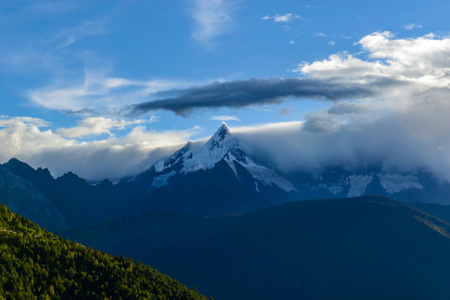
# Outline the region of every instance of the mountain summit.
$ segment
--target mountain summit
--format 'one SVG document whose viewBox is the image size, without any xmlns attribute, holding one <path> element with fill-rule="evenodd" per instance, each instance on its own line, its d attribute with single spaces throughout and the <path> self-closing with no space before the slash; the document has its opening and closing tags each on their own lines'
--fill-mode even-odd
<svg viewBox="0 0 450 300">
<path fill-rule="evenodd" d="M 197 151 L 188 151 L 185 156 L 184 165 L 182 171 L 186 173 L 194 172 L 200 169 L 207 170 L 205 169 L 210 169 L 221 160 L 228 157 L 227 161 L 230 165 L 230 167 L 235 168 L 230 163 L 231 159 L 235 158 L 235 154 L 239 156 L 243 161 L 244 157 L 244 150 L 245 146 L 240 139 L 233 136 L 226 123 L 222 123 L 214 135 L 206 142 L 204 146 Z"/>
<path fill-rule="evenodd" d="M 149 171 L 156 173 L 152 185 L 155 188 L 167 185 L 170 178 L 180 173 L 185 174 L 193 173 L 202 170 L 208 170 L 214 168 L 219 162 L 225 162 L 233 172 L 237 180 L 242 181 L 241 177 L 249 177 L 242 174 L 242 168 L 253 178 L 252 187 L 259 193 L 259 186 L 275 186 L 287 192 L 296 191 L 295 187 L 288 181 L 279 175 L 274 171 L 262 165 L 256 163 L 251 157 L 249 153 L 249 147 L 239 138 L 233 135 L 227 124 L 223 122 L 212 137 L 199 149 L 192 149 L 190 141 L 182 148 L 167 159 L 160 160 L 144 173 Z"/>
<path fill-rule="evenodd" d="M 223 139 L 226 135 L 231 133 L 230 129 L 226 123 L 224 122 L 221 123 L 221 124 L 214 135 L 212 136 L 215 137 L 216 137 L 220 139 Z"/>
<path fill-rule="evenodd" d="M 275 171 L 258 162 L 253 156 L 246 142 L 234 134 L 226 124 L 222 123 L 214 134 L 201 146 L 190 142 L 170 156 L 160 160 L 129 182 L 141 196 L 136 205 L 142 210 L 159 211 L 185 211 L 218 214 L 231 213 L 264 207 L 283 202 L 293 200 L 298 196 L 297 190 L 292 183 L 281 176 Z"/>
</svg>

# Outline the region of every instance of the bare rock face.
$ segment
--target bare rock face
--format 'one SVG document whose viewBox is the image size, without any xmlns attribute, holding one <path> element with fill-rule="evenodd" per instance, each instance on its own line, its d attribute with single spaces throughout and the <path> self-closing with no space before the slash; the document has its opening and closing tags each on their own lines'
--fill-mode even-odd
<svg viewBox="0 0 450 300">
<path fill-rule="evenodd" d="M 30 219 L 39 224 L 40 226 L 57 233 L 69 229 L 64 218 L 58 210 L 42 193 L 42 192 L 27 180 L 16 175 L 6 168 L 0 165 L 0 203 L 6 204 L 10 210 Z"/>
</svg>

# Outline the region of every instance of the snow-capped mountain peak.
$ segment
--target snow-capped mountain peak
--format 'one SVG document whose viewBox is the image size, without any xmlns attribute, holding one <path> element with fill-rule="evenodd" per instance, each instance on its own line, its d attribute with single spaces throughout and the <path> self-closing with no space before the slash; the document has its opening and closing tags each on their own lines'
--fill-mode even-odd
<svg viewBox="0 0 450 300">
<path fill-rule="evenodd" d="M 227 135 L 231 133 L 231 131 L 228 126 L 225 122 L 222 122 L 221 124 L 214 135 L 213 135 L 211 139 L 216 140 L 223 140 L 226 136 Z"/>
<path fill-rule="evenodd" d="M 209 169 L 215 166 L 216 163 L 226 156 L 228 152 L 232 153 L 237 151 L 242 150 L 243 144 L 241 140 L 232 135 L 232 134 L 226 123 L 222 123 L 214 135 L 206 142 L 204 146 L 197 151 L 189 151 L 184 154 L 185 159 L 184 160 L 182 172 L 187 173 L 194 172 L 200 169 Z"/>
<path fill-rule="evenodd" d="M 223 122 L 213 136 L 199 149 L 193 149 L 192 142 L 188 142 L 186 145 L 169 157 L 156 162 L 149 170 L 153 169 L 158 173 L 177 166 L 177 169 L 183 173 L 190 173 L 202 169 L 206 170 L 212 168 L 218 162 L 227 155 L 228 152 L 243 152 L 239 148 L 241 144 L 240 140 L 232 135 L 230 130 L 226 123 Z"/>
<path fill-rule="evenodd" d="M 185 146 L 166 159 L 158 161 L 150 170 L 154 170 L 158 175 L 154 177 L 153 184 L 154 187 L 162 186 L 167 184 L 168 179 L 178 173 L 185 174 L 192 173 L 201 170 L 205 170 L 212 169 L 216 164 L 222 160 L 226 162 L 233 171 L 239 181 L 239 177 L 236 164 L 238 164 L 249 172 L 255 180 L 255 186 L 258 187 L 258 182 L 265 186 L 276 186 L 286 191 L 296 191 L 295 187 L 287 180 L 280 176 L 274 171 L 255 162 L 251 158 L 248 154 L 248 146 L 239 138 L 233 135 L 227 124 L 223 122 L 213 136 L 199 149 L 193 149 L 189 143 Z"/>
</svg>

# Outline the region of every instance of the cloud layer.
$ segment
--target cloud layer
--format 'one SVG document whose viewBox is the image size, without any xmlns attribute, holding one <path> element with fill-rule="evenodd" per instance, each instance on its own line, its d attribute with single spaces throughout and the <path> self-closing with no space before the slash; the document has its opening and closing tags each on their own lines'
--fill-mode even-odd
<svg viewBox="0 0 450 300">
<path fill-rule="evenodd" d="M 71 128 L 61 132 L 57 132 L 47 129 L 48 123 L 43 120 L 20 117 L 12 118 L 2 116 L 0 120 L 0 161 L 4 162 L 14 157 L 24 161 L 35 167 L 48 167 L 56 177 L 66 172 L 71 171 L 87 179 L 98 180 L 105 178 L 116 179 L 125 176 L 135 175 L 163 156 L 168 155 L 199 131 L 195 129 L 177 131 L 171 130 L 157 132 L 148 130 L 142 125 L 135 125 L 129 133 L 122 137 L 117 137 L 112 134 L 106 138 L 89 142 L 81 142 L 71 138 L 87 134 L 94 134 L 115 128 L 129 125 L 128 122 L 103 118 L 99 119 L 88 119 L 81 121 L 78 127 Z"/>
<path fill-rule="evenodd" d="M 450 161 L 450 133 L 435 139 L 429 140 L 425 142 L 407 131 L 402 125 L 390 116 L 386 116 L 374 121 L 362 120 L 354 121 L 350 124 L 340 123 L 334 131 L 313 131 L 308 128 L 308 122 L 296 122 L 267 124 L 262 126 L 242 128 L 232 128 L 232 132 L 244 139 L 252 146 L 253 152 L 264 160 L 272 161 L 275 167 L 279 168 L 282 172 L 303 171 L 318 174 L 326 167 L 335 166 L 343 167 L 349 170 L 356 171 L 376 165 L 381 164 L 386 172 L 399 170 L 406 171 L 426 170 L 432 172 L 436 177 L 449 181 L 450 177 L 449 167 Z"/>
</svg>

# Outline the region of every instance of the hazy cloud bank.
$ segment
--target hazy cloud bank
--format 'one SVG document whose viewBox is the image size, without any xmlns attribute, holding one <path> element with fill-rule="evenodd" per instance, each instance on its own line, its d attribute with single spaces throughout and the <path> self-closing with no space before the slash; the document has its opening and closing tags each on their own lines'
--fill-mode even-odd
<svg viewBox="0 0 450 300">
<path fill-rule="evenodd" d="M 438 178 L 450 181 L 450 173 L 449 169 L 450 161 L 450 131 L 441 137 L 425 141 L 411 134 L 396 120 L 390 117 L 382 117 L 375 121 L 370 121 L 361 119 L 350 124 L 342 123 L 334 123 L 334 131 L 313 131 L 308 128 L 308 122 L 293 122 L 268 124 L 254 127 L 232 128 L 232 132 L 243 139 L 251 146 L 252 152 L 263 160 L 272 162 L 273 166 L 279 169 L 283 172 L 302 171 L 318 174 L 326 167 L 335 166 L 341 166 L 349 170 L 354 171 L 381 164 L 386 172 L 399 170 L 406 171 L 426 170 L 431 172 Z"/>
<path fill-rule="evenodd" d="M 109 137 L 88 142 L 82 142 L 66 136 L 78 136 L 89 133 L 95 135 L 103 124 L 105 129 L 112 130 L 114 126 L 123 126 L 127 124 L 116 120 L 103 119 L 99 120 L 87 120 L 80 122 L 79 127 L 74 127 L 63 134 L 47 129 L 48 123 L 43 120 L 19 117 L 13 118 L 2 116 L 0 120 L 0 161 L 5 162 L 11 158 L 15 157 L 28 163 L 35 167 L 48 167 L 54 176 L 59 176 L 66 172 L 71 171 L 86 179 L 101 179 L 106 178 L 115 179 L 125 176 L 135 175 L 163 156 L 170 154 L 183 144 L 196 133 L 198 129 L 181 130 L 155 131 L 147 130 L 143 125 L 136 125 L 129 133 L 122 137 L 116 137 L 112 133 Z M 88 127 L 89 122 L 94 122 L 95 126 Z"/>
</svg>

